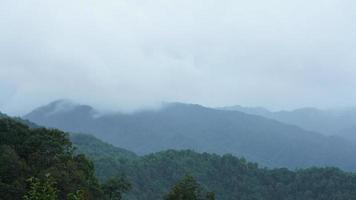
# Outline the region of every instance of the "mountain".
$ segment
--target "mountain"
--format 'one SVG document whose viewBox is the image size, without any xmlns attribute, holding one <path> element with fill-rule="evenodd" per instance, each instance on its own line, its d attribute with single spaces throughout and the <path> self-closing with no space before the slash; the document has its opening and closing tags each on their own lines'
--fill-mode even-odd
<svg viewBox="0 0 356 200">
<path fill-rule="evenodd" d="M 221 156 L 214 154 L 202 153 L 198 153 L 188 150 L 179 151 L 170 150 L 142 156 L 139 156 L 132 159 L 123 158 L 119 160 L 121 153 L 117 156 L 110 157 L 100 156 L 100 153 L 93 155 L 89 153 L 94 162 L 97 176 L 102 180 L 119 173 L 124 174 L 133 186 L 131 191 L 123 199 L 134 200 L 161 199 L 180 178 L 188 174 L 196 178 L 201 185 L 208 191 L 213 191 L 216 195 L 216 199 L 223 200 L 233 200 L 237 199 L 254 200 L 258 199 L 269 200 L 309 199 L 316 200 L 338 200 L 353 199 L 356 194 L 356 178 L 355 174 L 347 173 L 335 168 L 315 168 L 293 171 L 284 168 L 278 169 L 273 169 L 261 168 L 255 163 L 248 162 L 244 159 L 240 159 L 229 154 Z M 101 142 L 100 149 L 106 149 L 109 145 Z M 86 154 L 87 147 L 82 153 Z M 96 139 L 89 136 L 89 140 Z"/>
<path fill-rule="evenodd" d="M 96 112 L 92 107 L 84 105 L 80 105 L 76 103 L 69 100 L 58 100 L 51 103 L 46 106 L 36 109 L 29 114 L 22 118 L 32 121 L 34 123 L 38 122 L 42 122 L 36 124 L 47 126 L 54 128 L 58 128 L 70 132 L 85 132 L 86 128 L 86 124 L 91 123 L 94 116 L 95 116 Z M 85 127 L 81 127 L 82 124 Z"/>
<path fill-rule="evenodd" d="M 339 136 L 355 143 L 356 143 L 356 124 L 355 126 L 349 127 L 344 129 L 339 132 L 338 136 Z"/>
<path fill-rule="evenodd" d="M 70 134 L 70 139 L 73 144 L 75 148 L 75 154 L 85 154 L 95 165 L 95 173 L 99 180 L 104 181 L 119 174 L 122 174 L 123 172 L 122 166 L 126 166 L 127 162 L 139 158 L 136 154 L 132 152 L 112 145 L 104 142 L 92 136 L 85 134 Z"/>
<path fill-rule="evenodd" d="M 123 195 L 123 199 L 132 200 L 162 199 L 181 178 L 187 175 L 196 178 L 203 190 L 213 191 L 219 200 L 233 200 L 237 199 L 252 200 L 293 200 L 297 199 L 328 200 L 340 200 L 353 199 L 356 195 L 356 174 L 342 171 L 336 168 L 313 168 L 301 170 L 275 169 L 262 168 L 258 165 L 228 154 L 220 156 L 215 154 L 199 153 L 189 150 L 180 151 L 170 150 L 142 156 L 137 156 L 133 153 L 123 149 L 115 147 L 99 140 L 92 136 L 77 134 L 71 134 L 72 144 L 68 139 L 68 134 L 58 130 L 39 128 L 31 128 L 10 118 L 1 118 L 0 123 L 0 187 L 1 199 L 22 199 L 25 193 L 32 199 L 71 199 L 111 199 L 111 193 L 106 190 L 101 190 L 109 181 L 103 184 L 98 183 L 94 173 L 103 181 L 108 180 L 118 175 L 131 182 L 132 188 L 128 193 Z M 95 166 L 83 155 L 73 154 L 73 152 L 83 153 L 91 158 Z M 125 183 L 116 181 L 117 187 Z M 32 181 L 32 186 L 28 187 L 28 181 Z M 85 198 L 79 198 L 81 193 Z"/>
<path fill-rule="evenodd" d="M 320 134 L 304 130 L 295 126 L 287 125 L 277 121 L 235 111 L 217 110 L 196 105 L 176 103 L 165 104 L 161 109 L 141 111 L 129 114 L 119 113 L 99 115 L 97 111 L 89 106 L 60 101 L 56 101 L 46 106 L 36 109 L 24 117 L 42 126 L 58 128 L 70 132 L 89 133 L 109 143 L 129 150 L 139 154 L 145 154 L 170 149 L 190 149 L 200 152 L 207 152 L 221 154 L 230 153 L 237 156 L 242 156 L 252 161 L 261 163 L 266 166 L 288 167 L 293 168 L 315 166 L 336 166 L 348 170 L 356 170 L 356 160 L 351 159 L 356 151 L 355 145 L 337 137 L 327 137 Z"/>
<path fill-rule="evenodd" d="M 199 153 L 189 150 L 178 151 L 174 150 L 169 150 L 142 156 L 127 156 L 125 153 L 134 154 L 120 148 L 115 147 L 99 140 L 92 136 L 80 135 L 73 135 L 78 137 L 74 140 L 74 144 L 80 152 L 86 155 L 93 160 L 98 178 L 103 181 L 112 176 L 119 174 L 124 174 L 133 185 L 132 189 L 125 197 L 125 199 L 132 200 L 161 199 L 180 178 L 188 174 L 196 178 L 203 186 L 206 190 L 213 191 L 216 195 L 216 199 L 223 200 L 231 200 L 240 199 L 251 200 L 255 199 L 272 200 L 304 199 L 323 200 L 339 200 L 352 199 L 356 194 L 356 174 L 347 173 L 335 168 L 314 168 L 292 171 L 284 168 L 276 169 L 261 168 L 256 163 L 252 163 L 228 154 L 220 156 L 215 154 Z M 95 148 L 96 153 L 93 154 L 93 149 L 90 148 L 92 143 L 97 144 Z M 75 145 L 79 143 L 85 145 Z M 125 151 L 124 155 L 121 151 Z M 112 152 L 108 154 L 105 152 Z"/>
<path fill-rule="evenodd" d="M 84 154 L 90 158 L 93 159 L 109 158 L 112 159 L 136 159 L 138 156 L 134 153 L 130 151 L 120 148 L 104 142 L 98 139 L 93 136 L 85 134 L 76 134 L 72 133 L 71 135 L 70 133 L 70 140 L 73 144 L 73 145 L 76 149 L 75 153 L 80 154 Z"/>
<path fill-rule="evenodd" d="M 265 108 L 261 107 L 245 107 L 238 105 L 234 105 L 236 106 L 220 107 L 215 109 L 221 110 L 232 111 L 237 111 L 253 115 L 256 115 L 270 118 L 273 114 L 274 113 Z"/>
<path fill-rule="evenodd" d="M 233 106 L 229 107 L 218 108 L 222 110 L 238 111 L 250 114 L 261 116 L 272 119 L 277 120 L 284 123 L 298 126 L 306 130 L 318 132 L 327 135 L 337 135 L 344 138 L 348 139 L 352 139 L 356 140 L 356 132 L 352 133 L 346 134 L 347 130 L 352 129 L 352 127 L 356 127 L 356 108 L 328 110 L 322 110 L 314 108 L 303 108 L 295 110 L 289 111 L 284 111 L 272 112 L 264 108 L 256 107 L 252 107 Z"/>
</svg>

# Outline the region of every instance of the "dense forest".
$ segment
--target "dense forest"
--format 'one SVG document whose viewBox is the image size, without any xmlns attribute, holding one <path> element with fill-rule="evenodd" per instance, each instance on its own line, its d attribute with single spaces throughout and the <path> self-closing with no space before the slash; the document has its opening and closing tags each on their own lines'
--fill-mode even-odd
<svg viewBox="0 0 356 200">
<path fill-rule="evenodd" d="M 276 169 L 261 168 L 255 163 L 251 163 L 242 158 L 238 158 L 228 154 L 223 156 L 205 153 L 199 153 L 189 150 L 178 151 L 170 150 L 156 153 L 145 156 L 138 156 L 131 152 L 105 143 L 91 136 L 80 134 L 72 134 L 70 138 L 74 143 L 70 142 L 68 134 L 58 130 L 39 128 L 31 128 L 15 120 L 4 118 L 0 120 L 0 199 L 41 199 L 33 197 L 41 195 L 41 191 L 52 197 L 43 199 L 112 199 L 147 200 L 164 199 L 168 200 L 189 199 L 250 200 L 352 200 L 356 195 L 356 174 L 344 172 L 336 168 L 312 168 L 293 171 L 284 168 Z M 82 153 L 87 154 L 89 161 Z"/>
<path fill-rule="evenodd" d="M 285 168 L 275 169 L 261 168 L 255 163 L 248 162 L 244 159 L 240 159 L 228 154 L 223 156 L 205 153 L 199 153 L 189 150 L 182 151 L 170 150 L 139 157 L 130 154 L 126 155 L 119 148 L 118 150 L 122 156 L 111 157 L 110 153 L 100 156 L 90 153 L 87 155 L 93 160 L 97 170 L 97 175 L 100 179 L 104 180 L 113 175 L 119 173 L 123 173 L 133 184 L 132 190 L 126 195 L 127 199 L 137 200 L 154 199 L 160 199 L 169 189 L 174 184 L 187 174 L 194 176 L 206 191 L 213 191 L 219 200 L 321 200 L 343 200 L 354 199 L 356 192 L 356 175 L 351 173 L 344 172 L 336 168 L 311 168 L 292 171 Z M 93 142 L 85 143 L 89 146 L 78 146 L 84 149 L 90 149 L 90 144 L 102 152 L 112 152 L 112 146 L 104 143 L 90 136 L 81 135 L 80 137 L 87 137 L 93 139 Z"/>
<path fill-rule="evenodd" d="M 128 190 L 132 186 L 127 181 L 117 176 L 110 177 L 107 181 L 100 184 L 95 176 L 94 165 L 82 154 L 74 154 L 74 148 L 68 137 L 68 134 L 58 130 L 39 128 L 30 128 L 17 119 L 13 120 L 4 115 L 0 116 L 0 200 L 15 200 L 19 199 L 30 200 L 53 200 L 62 199 L 75 200 L 114 199 L 109 198 L 114 191 L 117 196 L 121 196 L 121 193 Z"/>
</svg>

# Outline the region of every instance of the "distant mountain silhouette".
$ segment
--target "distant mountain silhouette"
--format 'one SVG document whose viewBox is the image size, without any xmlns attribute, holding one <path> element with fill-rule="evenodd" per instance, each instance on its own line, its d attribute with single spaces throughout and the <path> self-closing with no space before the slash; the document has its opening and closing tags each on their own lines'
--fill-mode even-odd
<svg viewBox="0 0 356 200">
<path fill-rule="evenodd" d="M 356 143 L 356 124 L 355 126 L 349 127 L 344 129 L 339 132 L 338 136 L 339 136 L 355 143 Z"/>
<path fill-rule="evenodd" d="M 351 139 L 356 140 L 356 109 L 354 108 L 338 110 L 322 110 L 314 108 L 305 108 L 289 111 L 284 111 L 272 112 L 264 108 L 256 107 L 252 107 L 232 106 L 230 107 L 224 107 L 219 109 L 223 110 L 238 111 L 250 114 L 261 116 L 268 118 L 277 120 L 281 122 L 289 124 L 298 126 L 304 129 L 321 133 L 327 135 L 337 135 L 346 139 Z"/>
<path fill-rule="evenodd" d="M 249 160 L 258 162 L 267 166 L 288 167 L 292 168 L 314 166 L 335 166 L 350 170 L 356 170 L 356 162 L 354 158 L 356 148 L 354 144 L 337 137 L 327 137 L 317 133 L 304 130 L 296 126 L 284 124 L 274 120 L 241 112 L 212 109 L 196 105 L 177 103 L 168 103 L 158 110 L 146 110 L 129 114 L 119 113 L 101 115 L 92 107 L 65 101 L 57 101 L 36 109 L 24 117 L 42 126 L 58 128 L 70 132 L 89 133 L 107 142 L 140 154 L 145 154 L 170 149 L 190 149 L 198 151 L 222 154 L 229 153 L 239 156 L 244 156 Z"/>
</svg>

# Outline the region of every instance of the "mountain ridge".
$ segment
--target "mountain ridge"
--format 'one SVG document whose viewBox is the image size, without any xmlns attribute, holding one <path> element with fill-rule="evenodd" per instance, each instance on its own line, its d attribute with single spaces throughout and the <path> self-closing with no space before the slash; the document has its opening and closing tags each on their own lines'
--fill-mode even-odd
<svg viewBox="0 0 356 200">
<path fill-rule="evenodd" d="M 356 194 L 356 174 L 342 171 L 336 168 L 313 168 L 293 170 L 282 168 L 267 169 L 245 159 L 236 157 L 230 154 L 221 155 L 205 153 L 198 153 L 191 150 L 168 150 L 143 156 L 137 156 L 133 153 L 106 143 L 90 135 L 74 134 L 69 135 L 63 131 L 43 128 L 33 129 L 11 118 L 0 118 L 0 167 L 0 186 L 4 199 L 20 199 L 24 194 L 28 194 L 32 189 L 26 187 L 28 178 L 35 176 L 47 181 L 50 173 L 55 182 L 54 187 L 58 188 L 59 199 L 66 199 L 80 189 L 85 195 L 84 199 L 111 199 L 111 194 L 106 191 L 102 192 L 101 188 L 105 188 L 108 181 L 113 180 L 112 177 L 120 177 L 126 182 L 119 182 L 132 185 L 130 191 L 119 191 L 123 199 L 133 200 L 164 199 L 165 195 L 173 188 L 182 177 L 188 175 L 196 179 L 202 190 L 212 191 L 218 200 L 234 200 L 238 199 L 251 200 L 261 199 L 266 200 L 290 200 L 294 199 L 337 200 L 353 199 Z M 48 190 L 42 190 L 45 186 L 39 185 L 42 199 L 48 199 Z M 70 135 L 72 143 L 68 140 Z M 42 195 L 41 191 L 47 192 Z M 85 158 L 89 157 L 91 161 Z M 98 182 L 98 178 L 102 183 Z"/>
<path fill-rule="evenodd" d="M 352 107 L 351 108 L 323 110 L 321 109 L 310 107 L 301 108 L 293 110 L 271 111 L 267 109 L 260 107 L 245 107 L 237 105 L 237 106 L 222 107 L 217 109 L 225 110 L 238 111 L 250 114 L 261 116 L 279 121 L 284 123 L 298 126 L 306 130 L 318 132 L 328 136 L 333 135 L 345 138 L 346 139 L 356 140 L 356 134 L 348 133 L 349 134 L 344 133 L 349 129 L 356 126 L 356 109 Z"/>
<path fill-rule="evenodd" d="M 266 166 L 279 167 L 288 167 L 293 168 L 314 166 L 336 166 L 350 170 L 356 170 L 356 162 L 349 160 L 356 150 L 355 145 L 338 137 L 327 137 L 317 133 L 304 130 L 296 126 L 284 124 L 275 120 L 234 111 L 226 111 L 209 108 L 194 104 L 173 103 L 164 106 L 158 110 L 144 110 L 130 114 L 120 113 L 113 113 L 99 116 L 94 118 L 91 113 L 81 109 L 72 109 L 68 112 L 59 112 L 55 115 L 48 116 L 41 113 L 33 112 L 25 117 L 39 124 L 49 127 L 59 128 L 68 132 L 89 133 L 104 141 L 142 155 L 169 149 L 191 149 L 196 151 L 222 154 L 231 153 L 237 156 L 242 156 L 254 162 L 259 162 Z"/>
</svg>

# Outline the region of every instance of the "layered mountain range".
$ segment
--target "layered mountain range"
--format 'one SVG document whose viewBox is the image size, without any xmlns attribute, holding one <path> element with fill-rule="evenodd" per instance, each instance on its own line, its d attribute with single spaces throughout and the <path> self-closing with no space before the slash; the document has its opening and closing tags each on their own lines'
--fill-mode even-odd
<svg viewBox="0 0 356 200">
<path fill-rule="evenodd" d="M 194 183 L 190 182 L 184 182 L 182 187 L 187 189 L 199 187 L 195 192 L 212 191 L 211 196 L 221 200 L 234 200 L 238 199 L 251 200 L 261 199 L 266 200 L 339 200 L 354 199 L 356 192 L 356 178 L 355 173 L 345 172 L 334 167 L 318 168 L 314 167 L 306 169 L 290 170 L 283 168 L 269 169 L 250 162 L 245 159 L 236 157 L 229 154 L 220 155 L 205 153 L 199 153 L 189 150 L 168 150 L 141 156 L 127 150 L 113 146 L 87 134 L 68 134 L 58 130 L 39 128 L 31 128 L 19 121 L 5 116 L 0 119 L 0 189 L 3 199 L 19 199 L 28 194 L 38 199 L 73 199 L 78 199 L 71 191 L 76 191 L 79 187 L 84 197 L 80 199 L 112 199 L 112 189 L 108 190 L 106 185 L 114 180 L 120 185 L 131 185 L 131 191 L 115 189 L 120 199 L 136 200 L 159 199 L 165 199 L 166 194 L 173 188 L 182 183 L 180 180 L 188 175 Z M 53 180 L 55 184 L 48 186 L 38 180 Z M 27 183 L 36 177 L 36 185 L 27 188 Z M 118 188 L 114 184 L 110 184 L 110 188 Z M 197 198 L 186 198 L 182 199 L 199 199 Z M 98 184 L 99 179 L 102 184 Z M 50 192 L 55 190 L 55 194 Z"/>
<path fill-rule="evenodd" d="M 273 112 L 269 110 L 262 107 L 253 107 L 233 106 L 220 108 L 218 109 L 224 110 L 244 112 L 245 113 L 265 117 L 271 119 L 277 120 L 284 123 L 298 126 L 306 130 L 314 131 L 328 136 L 333 135 L 339 136 L 349 140 L 356 141 L 356 108 L 331 109 L 327 110 L 323 110 L 315 108 L 304 108 L 288 111 L 279 111 Z"/>
<path fill-rule="evenodd" d="M 91 134 L 113 145 L 124 148 L 139 154 L 146 154 L 169 149 L 190 149 L 200 152 L 223 154 L 229 153 L 238 156 L 244 157 L 251 161 L 258 162 L 265 166 L 296 168 L 314 166 L 336 166 L 348 170 L 356 170 L 356 161 L 352 158 L 356 151 L 356 145 L 340 137 L 331 137 L 312 131 L 308 131 L 294 125 L 290 125 L 276 120 L 260 116 L 248 114 L 241 111 L 214 109 L 192 104 L 172 103 L 164 104 L 160 109 L 139 111 L 127 114 L 119 112 L 107 114 L 101 114 L 91 106 L 78 104 L 68 101 L 60 100 L 36 109 L 23 117 L 42 126 L 60 129 L 71 132 Z"/>
</svg>

